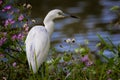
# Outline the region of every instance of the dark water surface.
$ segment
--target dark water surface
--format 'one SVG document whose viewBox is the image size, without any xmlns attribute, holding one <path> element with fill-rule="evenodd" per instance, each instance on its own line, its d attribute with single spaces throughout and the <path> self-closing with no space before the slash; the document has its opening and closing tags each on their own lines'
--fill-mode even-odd
<svg viewBox="0 0 120 80">
<path fill-rule="evenodd" d="M 33 8 L 32 9 L 32 16 L 33 18 L 38 17 L 42 19 L 44 19 L 44 18 L 48 11 L 49 11 L 56 8 L 63 10 L 64 12 L 79 16 L 80 18 L 80 20 L 78 20 L 70 18 L 60 20 L 56 21 L 55 27 L 55 31 L 53 34 L 52 38 L 52 42 L 53 46 L 55 46 L 58 51 L 63 51 L 69 49 L 70 46 L 66 43 L 63 41 L 69 38 L 75 38 L 77 44 L 83 44 L 84 42 L 84 40 L 88 39 L 89 41 L 89 47 L 94 50 L 95 49 L 95 45 L 99 40 L 96 34 L 98 33 L 104 37 L 110 37 L 114 43 L 115 44 L 116 44 L 120 43 L 120 27 L 111 26 L 110 23 L 116 16 L 110 9 L 112 6 L 116 6 L 116 5 L 120 6 L 120 0 L 30 0 L 30 4 L 31 3 Z M 74 49 L 76 46 L 77 45 L 73 45 Z M 60 46 L 61 44 L 63 47 L 62 49 Z"/>
</svg>

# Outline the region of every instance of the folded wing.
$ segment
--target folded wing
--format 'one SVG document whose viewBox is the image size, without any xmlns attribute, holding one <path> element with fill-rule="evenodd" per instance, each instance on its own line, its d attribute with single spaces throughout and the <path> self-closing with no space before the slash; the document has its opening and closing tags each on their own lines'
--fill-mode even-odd
<svg viewBox="0 0 120 80">
<path fill-rule="evenodd" d="M 45 60 L 47 56 L 50 45 L 50 40 L 49 35 L 46 29 L 44 28 L 46 27 L 40 26 L 36 26 L 32 28 L 29 32 L 25 42 L 26 44 L 26 52 L 27 58 L 30 68 L 32 68 L 33 72 L 36 73 L 40 66 Z"/>
</svg>

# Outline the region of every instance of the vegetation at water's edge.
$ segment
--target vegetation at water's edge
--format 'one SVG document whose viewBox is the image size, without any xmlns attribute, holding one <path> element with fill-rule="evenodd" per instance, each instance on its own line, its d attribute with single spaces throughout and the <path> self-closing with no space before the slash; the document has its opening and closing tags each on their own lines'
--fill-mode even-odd
<svg viewBox="0 0 120 80">
<path fill-rule="evenodd" d="M 50 49 L 50 53 L 48 57 L 49 58 L 41 68 L 37 74 L 32 74 L 32 71 L 29 70 L 26 58 L 25 51 L 24 43 L 25 37 L 28 32 L 29 28 L 29 24 L 31 24 L 35 22 L 35 20 L 31 20 L 30 18 L 30 14 L 32 6 L 29 4 L 19 4 L 18 6 L 16 1 L 15 0 L 16 5 L 11 3 L 7 0 L 0 0 L 0 8 L 1 14 L 5 14 L 6 16 L 1 18 L 2 22 L 0 24 L 0 79 L 5 80 L 54 80 L 120 80 L 120 43 L 116 45 L 113 44 L 110 38 L 106 37 L 106 39 L 104 39 L 98 33 L 97 35 L 100 40 L 101 41 L 97 44 L 96 45 L 96 49 L 98 50 L 93 51 L 88 47 L 89 41 L 85 41 L 84 45 L 81 45 L 73 51 L 69 50 L 70 51 L 65 51 L 62 53 L 57 52 L 54 48 Z M 71 50 L 72 46 L 71 45 L 75 43 L 75 39 L 69 39 L 65 42 L 69 44 Z M 110 57 L 110 58 L 104 55 L 105 51 L 108 51 L 114 56 Z M 119 9 L 119 6 L 114 7 L 110 9 L 113 10 Z M 115 23 L 119 23 L 119 18 L 118 20 L 117 19 Z"/>
</svg>

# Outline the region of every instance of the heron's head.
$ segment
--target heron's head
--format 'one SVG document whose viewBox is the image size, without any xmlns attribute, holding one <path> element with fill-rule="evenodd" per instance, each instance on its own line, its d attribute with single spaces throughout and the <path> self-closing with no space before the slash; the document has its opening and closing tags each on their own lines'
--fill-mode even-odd
<svg viewBox="0 0 120 80">
<path fill-rule="evenodd" d="M 49 11 L 46 17 L 52 20 L 60 18 L 68 17 L 79 18 L 65 13 L 61 10 L 59 9 L 53 9 L 55 10 L 51 10 L 50 13 Z"/>
<path fill-rule="evenodd" d="M 44 24 L 50 21 L 52 21 L 56 19 L 63 18 L 67 17 L 78 18 L 78 17 L 68 14 L 64 13 L 62 10 L 58 9 L 54 9 L 50 11 L 49 11 L 44 20 Z"/>
<path fill-rule="evenodd" d="M 62 13 L 64 12 L 58 9 L 53 9 L 55 10 L 52 10 L 49 12 L 48 13 L 46 17 L 47 17 L 52 20 L 60 18 L 64 18 L 65 17 L 65 13 Z"/>
</svg>

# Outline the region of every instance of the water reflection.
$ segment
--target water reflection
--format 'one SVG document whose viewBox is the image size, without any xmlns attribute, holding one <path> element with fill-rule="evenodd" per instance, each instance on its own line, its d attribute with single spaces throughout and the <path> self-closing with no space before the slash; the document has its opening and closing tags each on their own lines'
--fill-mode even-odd
<svg viewBox="0 0 120 80">
<path fill-rule="evenodd" d="M 99 41 L 97 36 L 95 35 L 98 33 L 99 33 L 104 37 L 108 36 L 112 36 L 112 40 L 117 44 L 120 40 L 120 38 L 117 36 L 120 36 L 120 29 L 118 30 L 116 34 L 110 34 L 111 32 L 114 28 L 111 28 L 110 23 L 116 16 L 113 12 L 110 11 L 110 8 L 115 5 L 117 5 L 119 6 L 120 1 L 118 0 L 68 0 L 70 1 L 60 0 L 56 1 L 56 0 L 32 0 L 30 1 L 33 7 L 32 12 L 32 16 L 35 17 L 39 17 L 43 19 L 47 12 L 52 9 L 57 8 L 61 9 L 66 12 L 75 15 L 80 16 L 80 20 L 78 21 L 74 19 L 66 19 L 57 21 L 55 26 L 55 31 L 52 37 L 52 42 L 54 46 L 56 46 L 57 49 L 61 51 L 63 50 L 64 52 L 64 49 L 62 49 L 58 46 L 62 44 L 65 48 L 66 49 L 68 45 L 64 43 L 64 40 L 68 38 L 75 37 L 78 44 L 82 44 L 86 38 L 90 40 L 90 46 L 92 49 L 95 45 L 97 41 Z"/>
<path fill-rule="evenodd" d="M 68 38 L 73 38 L 73 36 L 76 40 L 76 44 L 75 44 L 73 49 L 78 46 L 75 45 L 78 44 L 83 44 L 85 39 L 87 39 L 91 42 L 90 43 L 89 45 L 91 49 L 93 49 L 95 48 L 95 44 L 99 41 L 98 37 L 95 35 L 98 33 L 102 35 L 104 37 L 111 37 L 112 41 L 116 44 L 120 43 L 120 27 L 114 27 L 110 25 L 110 23 L 116 16 L 110 9 L 111 7 L 116 5 L 120 6 L 120 1 L 118 0 L 71 0 L 67 1 L 63 0 L 26 0 L 18 0 L 18 2 L 23 3 L 26 1 L 32 5 L 32 13 L 31 18 L 33 18 L 39 21 L 42 21 L 48 12 L 49 11 L 52 9 L 58 8 L 62 10 L 67 13 L 74 15 L 76 15 L 80 17 L 80 20 L 75 19 L 71 18 L 67 18 L 60 20 L 56 21 L 55 28 L 55 32 L 53 33 L 52 40 L 52 45 L 56 47 L 58 51 L 63 51 L 69 49 L 69 45 L 64 42 L 64 40 Z M 65 48 L 61 48 L 60 46 L 61 45 Z M 0 14 L 1 16 L 7 14 Z M 5 17 L 7 17 L 6 15 Z"/>
</svg>

